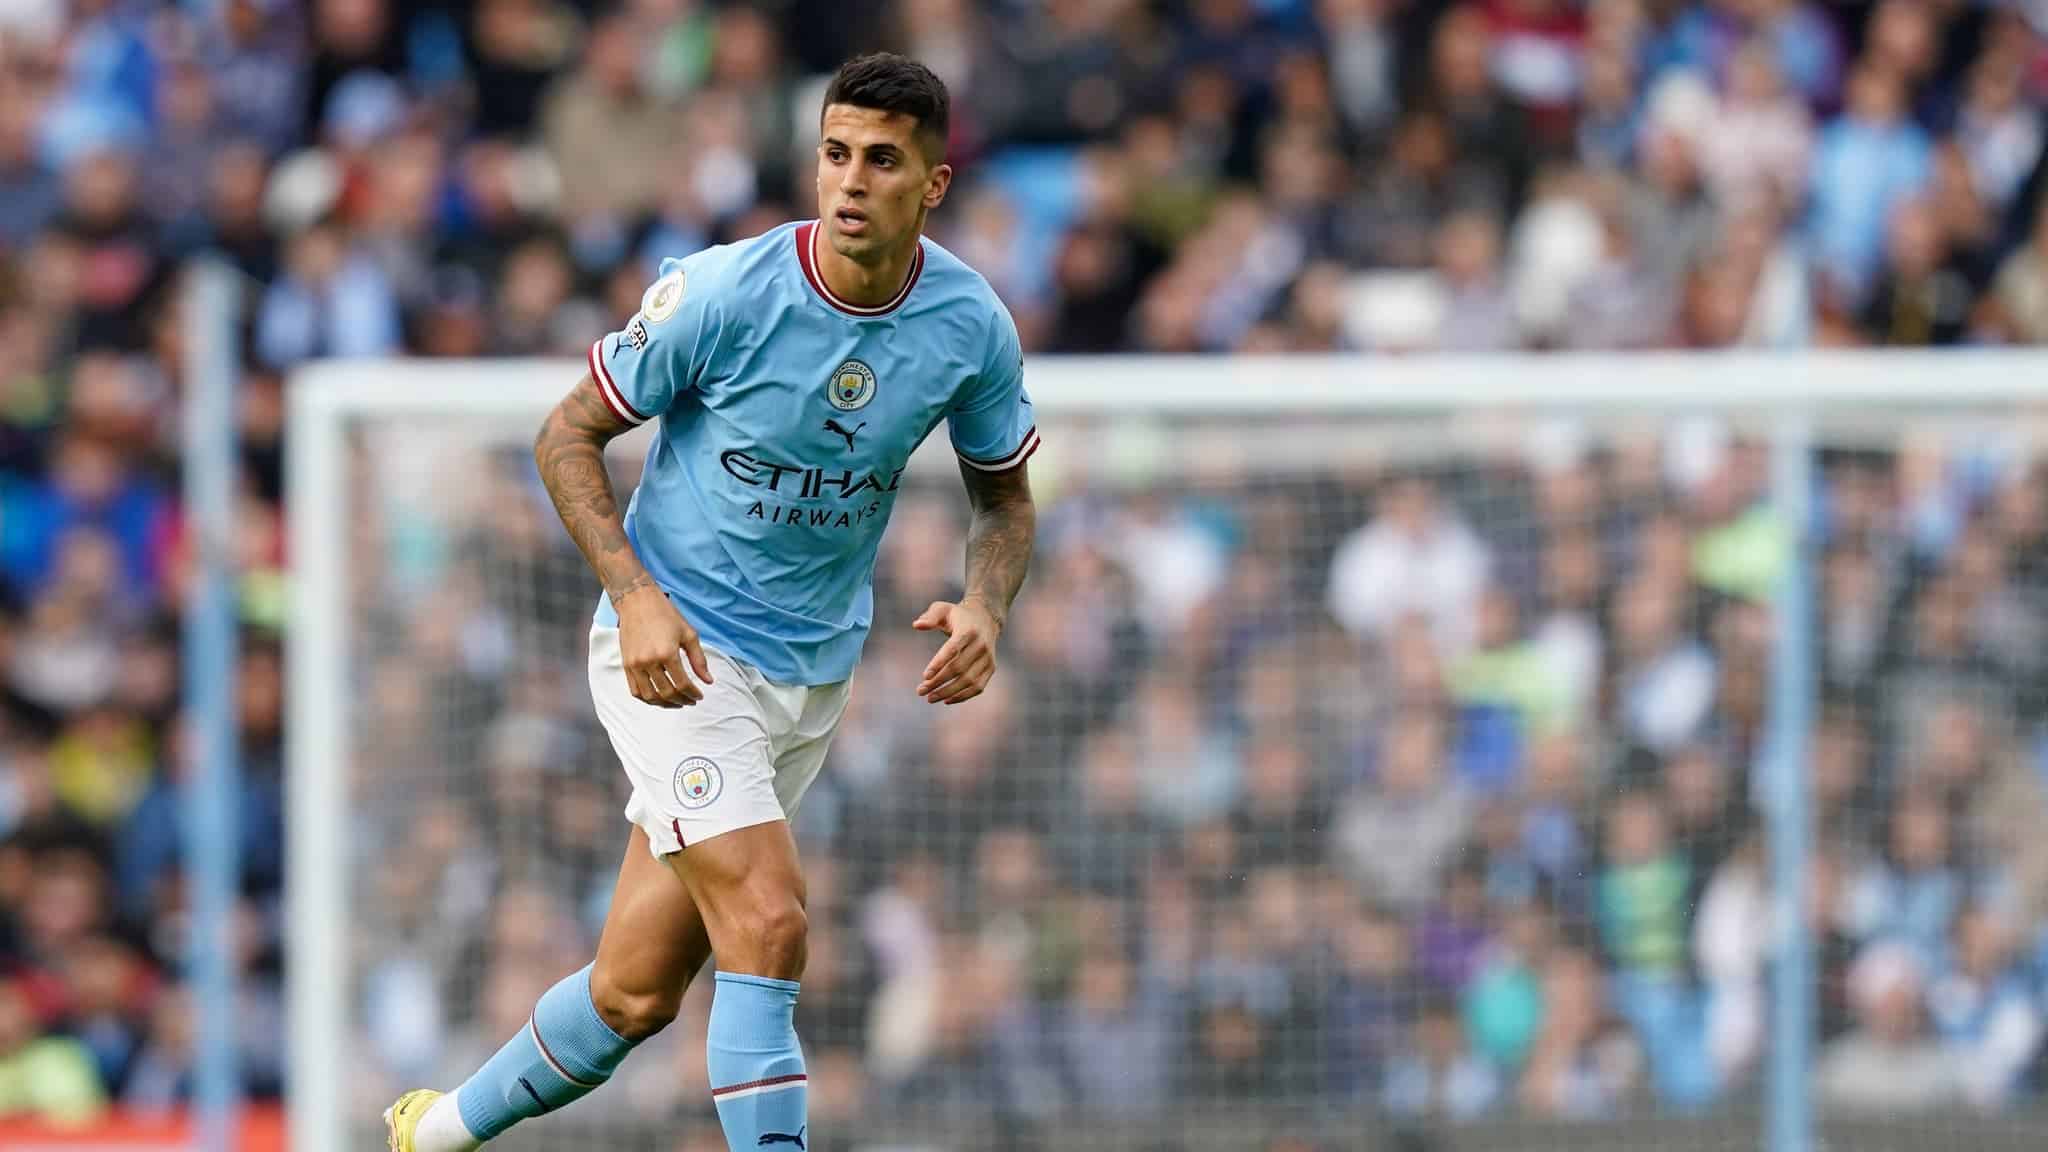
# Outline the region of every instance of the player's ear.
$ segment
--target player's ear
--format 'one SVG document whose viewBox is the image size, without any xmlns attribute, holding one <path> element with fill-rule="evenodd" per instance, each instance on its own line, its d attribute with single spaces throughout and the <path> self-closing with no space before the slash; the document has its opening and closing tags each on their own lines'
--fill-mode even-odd
<svg viewBox="0 0 2048 1152">
<path fill-rule="evenodd" d="M 937 208 L 942 202 L 950 186 L 953 170 L 949 164 L 941 163 L 931 170 L 922 200 L 924 207 L 929 210 Z"/>
</svg>

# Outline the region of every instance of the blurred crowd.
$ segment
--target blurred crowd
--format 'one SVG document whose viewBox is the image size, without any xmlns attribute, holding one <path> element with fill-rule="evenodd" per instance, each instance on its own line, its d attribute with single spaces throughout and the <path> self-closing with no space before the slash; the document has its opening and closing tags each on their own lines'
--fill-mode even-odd
<svg viewBox="0 0 2048 1152">
<path fill-rule="evenodd" d="M 2041 111 L 2048 47 L 2024 6 L 1923 0 L 1821 6 L 1796 0 L 1113 0 L 583 4 L 553 0 L 9 0 L 0 17 L 0 1116 L 172 1108 L 191 1091 L 178 802 L 186 762 L 177 645 L 188 550 L 178 512 L 179 269 L 211 252 L 246 273 L 240 510 L 243 1069 L 251 1093 L 280 1093 L 284 399 L 291 369 L 315 357 L 573 355 L 635 308 L 655 261 L 806 214 L 817 99 L 829 69 L 854 50 L 890 46 L 926 59 L 954 88 L 956 188 L 931 230 L 998 286 L 1033 352 L 1448 350 L 1997 343 L 2048 340 L 2048 161 Z M 942 726 L 899 694 L 922 650 L 884 627 L 826 780 L 803 814 L 816 932 L 804 1001 L 823 1118 L 886 1098 L 1029 1119 L 1075 1110 L 1145 1114 L 1189 1098 L 1362 1100 L 1402 1115 L 1609 1114 L 1638 1099 L 1699 1106 L 1754 1080 L 1772 939 L 1762 928 L 1769 873 L 1753 808 L 1770 632 L 1763 604 L 1784 531 L 1755 505 L 1753 447 L 1677 435 L 1526 464 L 1150 490 L 1078 483 L 1048 507 L 1044 550 L 994 694 Z M 2048 579 L 2040 474 L 1914 449 L 1828 459 L 1818 655 L 1828 688 L 1814 739 L 1825 1088 L 1839 1100 L 2000 1102 L 2035 1087 L 2043 1006 L 2036 938 L 2048 862 L 2032 842 Z M 578 701 L 586 579 L 542 501 L 391 530 L 362 607 L 382 645 L 365 674 L 359 876 L 381 895 L 360 1005 L 377 1090 L 466 1071 L 589 946 L 618 857 L 617 774 Z M 960 552 L 951 505 L 923 495 L 898 510 L 878 620 L 931 599 Z M 618 1096 L 646 1116 L 698 1106 L 673 1077 L 699 1055 L 676 1028 Z M 533 491 L 515 458 L 495 464 L 503 491 Z"/>
<path fill-rule="evenodd" d="M 830 67 L 860 47 L 893 46 L 930 62 L 954 90 L 956 193 L 931 230 L 998 285 L 1034 351 L 1610 348 L 2034 342 L 2048 336 L 2048 234 L 2038 210 L 2048 178 L 2041 113 L 2048 49 L 2025 4 L 1929 0 L 1821 5 L 1793 0 L 1127 0 L 708 3 L 703 0 L 428 0 L 15 1 L 0 13 L 0 235 L 31 366 L 85 347 L 141 348 L 170 270 L 195 250 L 223 251 L 254 280 L 253 366 L 270 373 L 322 355 L 572 354 L 635 302 L 654 261 L 810 212 L 817 97 Z"/>
</svg>

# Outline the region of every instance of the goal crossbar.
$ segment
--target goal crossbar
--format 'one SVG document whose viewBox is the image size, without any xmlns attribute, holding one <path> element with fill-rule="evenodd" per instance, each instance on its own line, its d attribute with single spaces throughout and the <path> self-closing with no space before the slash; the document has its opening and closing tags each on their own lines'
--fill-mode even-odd
<svg viewBox="0 0 2048 1152">
<path fill-rule="evenodd" d="M 1399 417 L 1733 414 L 1788 427 L 1836 415 L 1908 426 L 1917 412 L 1996 410 L 2004 431 L 2025 435 L 2048 413 L 2048 352 L 1972 350 L 1956 352 L 1853 352 L 1417 358 L 1290 357 L 1192 358 L 1099 357 L 1034 359 L 1028 369 L 1029 387 L 1042 418 L 1304 417 L 1321 413 Z M 575 360 L 323 362 L 302 367 L 291 380 L 288 515 L 294 578 L 289 652 L 288 847 L 291 1144 L 299 1152 L 341 1152 L 347 1135 L 349 890 L 348 807 L 350 636 L 348 618 L 349 527 L 355 515 L 346 486 L 349 430 L 369 419 L 471 418 L 537 422 L 583 370 Z"/>
</svg>

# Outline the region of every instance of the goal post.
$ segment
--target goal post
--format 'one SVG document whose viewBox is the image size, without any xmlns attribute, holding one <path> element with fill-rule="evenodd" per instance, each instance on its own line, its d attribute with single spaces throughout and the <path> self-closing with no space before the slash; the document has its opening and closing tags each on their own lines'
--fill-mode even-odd
<svg viewBox="0 0 2048 1152">
<path fill-rule="evenodd" d="M 1662 453 L 1700 427 L 1709 452 L 1725 452 L 1725 432 L 1766 450 L 1757 459 L 1765 473 L 1747 478 L 1750 490 L 1767 493 L 1780 530 L 1803 523 L 1822 454 L 1849 447 L 1888 462 L 1923 442 L 1996 457 L 2005 467 L 2038 469 L 2048 459 L 2048 353 L 1978 350 L 1445 358 L 1036 358 L 1027 364 L 1027 382 L 1044 432 L 1033 478 L 1059 530 L 1105 516 L 1116 521 L 1104 539 L 1129 541 L 1132 532 L 1172 538 L 1157 554 L 1195 570 L 1223 565 L 1201 584 L 1211 599 L 1224 587 L 1278 596 L 1298 596 L 1270 572 L 1247 574 L 1239 582 L 1214 555 L 1182 548 L 1191 534 L 1155 519 L 1092 507 L 1061 517 L 1059 509 L 1070 498 L 1136 493 L 1148 502 L 1170 501 L 1182 495 L 1274 505 L 1281 546 L 1311 550 L 1287 560 L 1296 570 L 1326 571 L 1325 557 L 1349 544 L 1372 510 L 1356 492 L 1412 468 L 1446 476 L 1443 502 L 1456 507 L 1495 562 L 1493 581 L 1570 579 L 1545 570 L 1551 554 L 1531 542 L 1544 533 L 1545 501 L 1572 495 L 1540 489 L 1538 476 L 1520 464 L 1502 469 L 1501 458 L 1561 455 L 1575 461 L 1645 437 Z M 460 635 L 438 638 L 456 659 L 488 662 L 506 682 L 433 688 L 429 699 L 398 699 L 415 681 L 380 660 L 403 664 L 407 654 L 380 651 L 394 625 L 386 605 L 366 603 L 365 580 L 388 579 L 392 598 L 418 593 L 462 606 L 469 584 L 452 590 L 415 578 L 416 570 L 446 571 L 446 556 L 467 546 L 446 523 L 394 524 L 385 513 L 416 501 L 422 507 L 459 509 L 447 522 L 482 523 L 500 506 L 517 505 L 526 520 L 510 533 L 526 541 L 533 527 L 534 480 L 518 475 L 520 456 L 548 410 L 585 370 L 576 360 L 320 362 L 300 368 L 290 382 L 288 528 L 293 568 L 292 619 L 289 627 L 290 721 L 288 746 L 288 964 L 290 977 L 290 1142 L 299 1152 L 342 1152 L 359 1147 L 377 1118 L 363 1113 L 362 1085 L 396 1075 L 391 1057 L 365 1047 L 365 974 L 389 948 L 406 950 L 408 962 L 377 995 L 408 996 L 408 1003 L 464 999 L 472 1008 L 439 1017 L 464 1031 L 459 1044 L 454 1036 L 427 1037 L 417 1043 L 447 1057 L 450 1050 L 489 1036 L 492 996 L 512 997 L 517 974 L 498 974 L 486 962 L 491 944 L 510 936 L 553 959 L 546 942 L 524 938 L 509 914 L 493 909 L 487 922 L 465 923 L 463 947 L 439 950 L 427 938 L 433 933 L 380 905 L 393 892 L 432 895 L 380 870 L 381 854 L 401 850 L 394 813 L 412 801 L 401 789 L 406 774 L 385 763 L 366 774 L 364 763 L 397 754 L 423 756 L 452 742 L 472 749 L 494 742 L 479 758 L 518 753 L 502 746 L 547 726 L 492 727 L 496 714 L 431 710 L 497 708 L 503 699 L 543 689 L 547 682 L 518 684 L 516 663 L 525 646 L 574 636 L 561 629 L 595 604 L 597 585 L 555 553 L 543 571 L 526 551 L 507 561 L 495 551 L 500 542 L 485 541 L 486 557 L 470 563 L 465 579 L 502 580 L 513 586 L 491 590 L 499 615 Z M 1298 1117 L 1301 1132 L 1326 1132 L 1358 1115 L 1384 1118 L 1388 1125 L 1436 1126 L 1459 1119 L 1440 1113 L 1426 1061 L 1404 1081 L 1403 1055 L 1381 1052 L 1389 1066 L 1373 1065 L 1371 1086 L 1277 1094 L 1268 1080 L 1246 1081 L 1209 1067 L 1227 1063 L 1234 1043 L 1252 1043 L 1263 1058 L 1313 1063 L 1322 1077 L 1347 1050 L 1329 999 L 1320 991 L 1271 1019 L 1243 1024 L 1232 1014 L 1258 1016 L 1249 1005 L 1263 984 L 1236 971 L 1189 975 L 1177 992 L 1186 1003 L 1171 1019 L 1175 1045 L 1200 1052 L 1200 1059 L 1174 1057 L 1175 1099 L 1192 1100 L 1163 1131 L 1195 1148 L 1228 1128 L 1203 1131 L 1205 1107 L 1242 1091 L 1247 1116 Z M 1801 802 L 1813 725 L 1824 723 L 1813 685 L 1796 667 L 1784 676 L 1783 652 L 1808 653 L 1815 618 L 1827 613 L 1819 553 L 1810 547 L 1773 550 L 1768 526 L 1729 532 L 1726 548 L 1711 557 L 1681 539 L 1694 566 L 1721 564 L 1706 579 L 1747 588 L 1759 571 L 1807 590 L 1805 610 L 1757 617 L 1772 629 L 1803 625 L 1806 635 L 1773 634 L 1779 678 L 1761 690 L 1772 718 L 1795 729 L 1777 735 L 1775 756 L 1757 753 L 1753 795 L 1736 801 L 1757 815 L 1758 853 L 1772 857 L 1757 894 L 1780 922 L 1806 901 L 1786 888 L 1809 885 L 1804 852 L 1834 833 Z M 1809 1148 L 1805 1120 L 1790 1114 L 1815 1107 L 1813 1092 L 1769 1089 L 1789 1068 L 1813 1069 L 1820 1058 L 1812 1029 L 1786 1023 L 1818 1012 L 1818 977 L 1805 965 L 1786 965 L 1766 1005 L 1751 1015 L 1759 1036 L 1746 1042 L 1757 1053 L 1774 1049 L 1788 1064 L 1757 1054 L 1740 1065 L 1741 1085 L 1713 1093 L 1711 1108 L 1748 1110 L 1736 1125 L 1701 1130 L 1674 1130 L 1635 1147 L 1724 1151 L 1765 1146 L 1769 1152 L 1817 1152 L 1818 1135 Z M 440 774 L 440 766 L 422 763 L 420 801 L 445 809 L 445 819 L 461 827 L 447 836 L 516 838 L 470 870 L 448 864 L 452 878 L 438 882 L 478 888 L 548 887 L 534 870 L 585 865 L 550 857 L 523 859 L 529 843 L 560 852 L 560 829 L 543 835 L 505 823 L 495 804 L 578 826 L 567 799 L 561 811 L 472 792 L 498 786 L 486 775 Z M 1459 964 L 1482 964 L 1484 957 L 1463 943 L 1454 900 L 1438 896 L 1463 873 L 1454 861 L 1431 873 L 1430 886 L 1403 894 L 1408 869 L 1377 871 L 1372 861 L 1358 866 L 1389 888 L 1373 897 L 1398 912 L 1357 911 L 1356 933 L 1320 944 L 1309 942 L 1268 967 L 1344 966 L 1345 948 L 1370 950 L 1377 932 L 1392 932 L 1394 940 L 1453 941 Z M 1453 691 L 1483 703 L 1470 714 L 1494 720 L 1505 714 L 1519 734 L 1507 738 L 1522 766 L 1543 733 L 1562 712 L 1579 708 L 1589 734 L 1636 723 L 1652 746 L 1673 723 L 1665 714 L 1621 718 L 1602 700 L 1560 702 L 1504 655 L 1501 660 L 1459 662 Z M 1388 726 L 1399 726 L 1403 686 L 1374 681 L 1371 717 L 1356 718 L 1374 732 L 1366 769 L 1351 764 L 1345 701 L 1324 698 L 1335 690 L 1273 668 L 1250 669 L 1238 687 L 1257 694 L 1260 676 L 1303 699 L 1286 700 L 1290 716 L 1322 717 L 1341 732 L 1316 729 L 1318 747 L 1344 745 L 1331 760 L 1333 774 L 1312 792 L 1325 800 L 1338 795 L 1374 797 L 1400 748 L 1377 742 Z M 1041 858 L 1050 849 L 1002 839 L 1010 826 L 991 800 L 937 801 L 909 812 L 911 834 L 949 843 L 964 838 L 960 851 L 977 869 L 964 900 L 1024 899 L 1005 885 L 1056 863 Z M 1260 896 L 1237 890 L 1244 878 L 1219 865 L 1230 894 L 1214 906 L 1258 912 L 1257 899 L 1317 901 L 1342 887 L 1323 845 L 1381 827 L 1362 801 L 1356 811 L 1331 809 L 1292 826 L 1314 844 L 1282 846 L 1292 864 L 1263 869 L 1248 833 L 1235 850 L 1250 871 L 1271 882 Z M 1264 769 L 1234 763 L 1225 770 L 1237 782 L 1225 809 L 1200 810 L 1200 795 L 1164 803 L 1151 828 L 1174 843 L 1171 876 L 1145 872 L 1158 891 L 1119 906 L 1142 914 L 1206 889 L 1206 827 L 1243 815 L 1228 805 L 1257 806 L 1243 775 Z M 1161 1132 L 1157 1125 L 1093 1124 L 1086 1086 L 1073 1083 L 1077 1072 L 1055 1087 L 1020 1088 L 1024 1067 L 990 1074 L 987 1084 L 1006 1084 L 999 1123 L 1028 1126 L 1034 1132 L 1083 1133 L 1090 1147 L 1146 1149 L 1141 1132 Z M 925 1074 L 969 1096 L 957 1077 L 936 1076 L 929 1045 L 942 1044 L 945 1027 L 926 1027 L 921 1043 L 902 1041 L 875 1022 L 937 1014 L 950 1020 L 945 1006 L 909 1003 L 901 986 L 867 989 L 858 998 L 864 1040 L 842 1047 L 867 1054 L 872 1067 L 855 1069 L 875 1091 L 897 1066 L 927 1069 L 904 1073 L 904 1085 Z M 881 932 L 891 916 L 910 916 L 919 888 L 933 881 L 916 860 L 866 855 L 851 831 L 833 852 L 831 890 L 871 883 L 896 901 L 862 919 L 848 913 L 833 936 L 837 948 L 872 948 L 877 941 L 859 934 Z M 1125 721 L 1075 724 L 1075 747 L 1041 734 L 1030 708 L 1067 697 L 1018 694 L 1005 706 L 1026 711 L 1007 730 L 1045 741 L 1015 753 L 997 748 L 1020 772 L 1038 771 L 1044 763 L 1069 765 L 1057 787 L 1085 790 L 1111 775 L 1120 750 L 1107 732 Z M 988 954 L 1001 954 L 1004 932 L 1024 932 L 1045 946 L 1092 954 L 1070 929 L 1023 928 L 970 909 L 968 927 L 948 930 L 933 955 L 989 968 L 976 977 L 1011 991 L 1033 984 L 1029 967 L 1004 971 Z M 1397 997 L 1401 1029 L 1413 1029 L 1397 1046 L 1404 1053 L 1426 1042 L 1432 1005 L 1450 1003 L 1448 1025 L 1464 1029 L 1458 1043 L 1477 1048 L 1479 1023 L 1457 1022 L 1472 1000 L 1449 985 L 1438 987 L 1425 944 L 1416 944 L 1401 963 Z M 1465 1119 L 1478 1142 L 1473 1147 L 1538 1147 L 1518 1125 L 1515 1083 L 1531 1076 L 1526 1038 L 1513 1066 L 1495 1076 L 1491 1106 Z M 1682 1073 L 1661 1064 L 1654 1045 L 1636 1039 L 1642 1069 L 1633 1089 L 1653 1101 L 1647 1113 L 1618 1106 L 1602 1113 L 1614 1124 L 1690 1114 Z M 1970 1133 L 1973 1147 L 2025 1146 L 2017 1122 L 1964 1102 L 1923 1122 L 1923 1135 Z M 1631 820 L 1626 803 L 1631 788 L 1648 787 L 1624 768 L 1602 775 L 1583 801 L 1582 835 L 1603 836 Z M 1355 595 L 1348 607 L 1329 603 L 1319 582 L 1312 600 L 1288 607 L 1305 639 L 1291 652 L 1309 651 L 1319 642 L 1317 628 L 1338 639 L 1354 625 L 1323 620 L 1326 610 L 1372 616 L 1371 589 Z M 1595 957 L 1616 946 L 1600 891 L 1579 893 L 1558 920 Z M 949 1115 L 924 1128 L 913 1110 L 877 1119 L 876 1131 L 898 1141 L 953 1140 L 962 1150 L 1007 1147 L 948 1130 Z M 1034 1051 L 1061 1052 L 1068 1001 L 1017 995 L 1032 1002 Z M 576 1129 L 592 1150 L 643 1146 L 644 1130 L 597 1115 L 601 1104 Z M 1653 1025 L 1644 1023 L 1665 1007 L 1651 982 L 1634 982 L 1644 992 L 1615 1010 L 1607 1023 L 1622 1040 Z M 1194 687 L 1184 699 L 1171 688 L 1129 703 L 1133 731 L 1183 714 Z M 942 428 L 912 462 L 911 475 L 943 491 L 953 466 Z M 1262 946 L 1234 934 L 1221 911 L 1201 913 L 1203 950 L 1245 947 L 1251 956 Z M 1067 796 L 1030 796 L 1030 780 L 1012 790 L 1022 791 L 1045 828 L 1074 818 Z M 1114 980 L 1135 977 L 1108 961 L 1098 971 L 1071 960 L 1074 989 L 1120 988 Z M 1681 734 L 1658 748 L 1654 772 L 1681 773 L 1669 767 L 1705 738 Z M 559 615 L 546 637 L 507 635 L 524 609 Z M 1655 537 L 1660 510 L 1648 504 L 1625 508 L 1630 533 Z M 1916 568 L 1898 573 L 1894 593 L 1917 605 L 1921 583 L 1945 578 Z M 1376 652 L 1398 648 L 1405 636 L 1400 624 L 1379 622 L 1371 641 L 1356 641 Z M 1106 915 L 1089 892 L 1074 892 L 1059 914 Z M 1467 840 L 1477 844 L 1491 835 L 1485 814 L 1460 816 Z M 862 796 L 859 783 L 828 795 L 824 803 L 874 805 L 874 797 Z M 884 742 L 885 723 L 846 734 L 849 755 L 864 751 L 851 743 L 871 739 Z M 609 822 L 596 826 L 607 854 L 625 827 L 608 808 Z M 1449 621 L 1450 630 L 1484 636 L 1493 617 Z M 1403 1111 L 1409 1084 L 1432 1103 L 1418 1117 Z M 1660 605 L 1626 600 L 1612 611 L 1655 615 Z M 617 457 L 638 452 L 648 434 L 644 430 L 617 445 Z M 1725 612 L 1713 620 L 1733 633 L 1753 619 Z M 1941 526 L 1959 550 L 1970 545 L 1964 525 Z M 1488 920 L 1490 937 L 1509 938 L 1506 912 Z M 678 1097 L 702 1086 L 669 1068 Z M 1686 789 L 1688 777 L 1655 776 L 1655 788 Z M 882 780 L 892 768 L 857 766 L 862 781 Z M 1690 674 L 1675 663 L 1657 674 L 1678 685 Z M 1713 859 L 1719 864 L 1749 850 L 1743 844 L 1729 844 Z M 1681 471 L 1690 465 L 1676 447 L 1661 467 Z M 1127 1033 L 1140 1051 L 1167 1051 L 1168 1043 L 1149 1049 L 1141 1029 Z M 1865 822 L 1889 828 L 1892 802 Z M 1446 652 L 1468 653 L 1476 641 L 1444 642 Z M 1474 800 L 1471 813 L 1497 813 L 1493 800 Z M 1072 592 L 1080 575 L 1045 578 Z M 1034 1113 L 1034 1091 L 1059 1102 Z M 1097 852 L 1089 869 L 1120 857 L 1116 851 Z M 1881 716 L 1872 733 L 1904 731 Z M 1201 604 L 1168 605 L 1183 620 Z M 1200 771 L 1191 765 L 1188 792 L 1198 794 Z M 1362 543 L 1352 558 L 1374 572 Z M 569 896 L 555 902 L 567 913 L 580 912 Z M 1874 791 L 1857 792 L 1853 803 L 1873 804 Z M 1617 832 L 1617 852 L 1627 853 L 1628 831 Z M 1483 750 L 1471 752 L 1475 764 L 1493 762 Z M 1244 1041 L 1229 1029 L 1242 1025 L 1254 1038 Z M 1588 547 L 1607 547 L 1589 527 Z M 1893 1143 L 1904 1152 L 1936 1144 Z M 1185 750 L 1195 760 L 1208 762 L 1201 747 Z M 1256 551 L 1258 539 L 1238 542 L 1237 549 Z M 933 753 L 896 749 L 890 754 L 908 757 Z M 1270 1134 L 1262 1119 L 1245 1131 Z M 1315 914 L 1301 915 L 1313 936 Z M 1467 734 L 1474 743 L 1484 743 L 1477 727 Z M 1668 689 L 1670 699 L 1682 700 L 1683 688 Z M 1487 684 L 1509 685 L 1490 697 Z M 1570 950 L 1556 941 L 1544 945 L 1558 952 Z M 2027 700 L 2027 716 L 2038 710 L 2038 701 Z M 574 665 L 573 651 L 555 653 Z M 1496 784 L 1473 784 L 1475 795 Z M 607 748 L 585 754 L 601 761 Z M 1587 849 L 1589 860 L 1602 855 L 1598 847 Z M 434 1066 L 426 1055 L 414 1067 Z"/>
</svg>

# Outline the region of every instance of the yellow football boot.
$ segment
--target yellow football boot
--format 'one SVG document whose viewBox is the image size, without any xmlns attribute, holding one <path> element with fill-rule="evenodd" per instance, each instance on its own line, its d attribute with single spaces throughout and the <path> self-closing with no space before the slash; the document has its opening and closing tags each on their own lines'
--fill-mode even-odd
<svg viewBox="0 0 2048 1152">
<path fill-rule="evenodd" d="M 417 1089 L 404 1094 L 383 1114 L 388 1126 L 389 1138 L 388 1144 L 389 1152 L 417 1152 L 415 1145 L 415 1134 L 419 1124 L 435 1100 L 441 1097 L 442 1093 L 429 1089 Z"/>
</svg>

